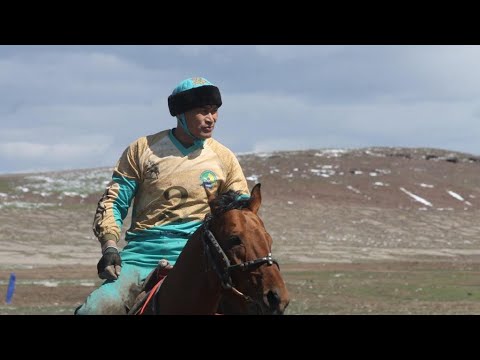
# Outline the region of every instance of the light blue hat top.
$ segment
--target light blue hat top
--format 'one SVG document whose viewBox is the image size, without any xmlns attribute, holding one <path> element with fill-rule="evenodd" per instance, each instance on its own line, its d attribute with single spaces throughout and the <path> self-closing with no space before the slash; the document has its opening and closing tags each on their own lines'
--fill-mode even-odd
<svg viewBox="0 0 480 360">
<path fill-rule="evenodd" d="M 177 85 L 173 91 L 172 94 L 173 95 L 190 89 L 199 87 L 207 85 L 214 85 L 206 79 L 201 77 L 193 77 L 184 80 Z"/>
</svg>

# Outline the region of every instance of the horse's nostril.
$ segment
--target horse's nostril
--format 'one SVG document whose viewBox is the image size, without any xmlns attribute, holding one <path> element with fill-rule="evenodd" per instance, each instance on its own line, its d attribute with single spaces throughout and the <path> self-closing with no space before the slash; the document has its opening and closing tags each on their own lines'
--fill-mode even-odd
<svg viewBox="0 0 480 360">
<path fill-rule="evenodd" d="M 267 294 L 266 299 L 267 297 L 268 304 L 271 309 L 277 309 L 280 303 L 280 298 L 277 292 L 270 290 Z"/>
</svg>

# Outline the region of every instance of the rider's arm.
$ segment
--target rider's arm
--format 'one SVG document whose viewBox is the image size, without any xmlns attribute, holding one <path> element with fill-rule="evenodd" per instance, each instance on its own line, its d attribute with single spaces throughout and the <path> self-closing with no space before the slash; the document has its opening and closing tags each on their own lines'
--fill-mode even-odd
<svg viewBox="0 0 480 360">
<path fill-rule="evenodd" d="M 103 252 L 107 247 L 116 245 L 120 238 L 123 221 L 127 215 L 131 202 L 135 195 L 140 181 L 140 171 L 137 164 L 138 154 L 136 142 L 124 151 L 114 170 L 111 182 L 107 186 L 106 190 L 98 204 L 93 223 L 93 230 L 100 243 Z"/>
</svg>

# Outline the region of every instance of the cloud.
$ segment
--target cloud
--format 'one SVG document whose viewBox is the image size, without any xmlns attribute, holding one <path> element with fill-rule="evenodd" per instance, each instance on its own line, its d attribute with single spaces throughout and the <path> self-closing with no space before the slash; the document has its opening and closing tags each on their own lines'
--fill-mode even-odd
<svg viewBox="0 0 480 360">
<path fill-rule="evenodd" d="M 0 59 L 0 95 L 3 99 L 0 103 L 0 112 L 6 113 L 15 112 L 24 107 L 43 105 L 76 104 L 80 105 L 133 104 L 152 102 L 157 97 L 169 93 L 169 87 L 161 79 L 167 76 L 166 72 L 159 69 L 153 70 L 144 68 L 113 55 L 100 52 L 88 53 L 67 53 L 55 52 L 41 52 L 28 57 L 12 57 Z"/>
<path fill-rule="evenodd" d="M 109 163 L 105 163 L 106 157 L 111 157 L 109 150 L 113 142 L 113 138 L 108 136 L 100 136 L 81 136 L 70 139 L 68 142 L 62 141 L 47 144 L 23 141 L 16 141 L 0 143 L 0 172 L 17 171 L 55 169 L 70 169 L 86 167 L 95 167 L 111 165 L 111 158 Z M 3 168 L 6 164 L 10 168 Z"/>
<path fill-rule="evenodd" d="M 477 86 L 480 81 L 480 46 L 477 45 L 473 46 L 454 45 L 450 46 L 404 46 L 397 52 L 398 61 L 402 67 L 402 75 L 409 79 L 411 84 L 418 86 L 409 88 L 410 97 L 416 96 L 420 99 L 434 99 L 444 101 L 471 101 L 477 99 L 480 95 L 480 88 Z"/>
<path fill-rule="evenodd" d="M 57 169 L 74 165 L 89 167 L 114 165 L 124 148 L 138 137 L 176 126 L 168 111 L 167 98 L 178 82 L 190 76 L 204 76 L 220 87 L 223 101 L 215 137 L 236 152 L 335 147 L 384 146 L 417 146 L 445 148 L 478 154 L 480 94 L 480 46 L 220 46 L 4 46 L 0 47 L 0 171 L 17 171 L 39 167 Z"/>
<path fill-rule="evenodd" d="M 12 158 L 18 160 L 26 159 L 34 161 L 42 160 L 47 157 L 52 161 L 60 161 L 77 160 L 83 157 L 90 157 L 106 150 L 112 144 L 112 138 L 105 136 L 95 136 L 91 137 L 80 137 L 73 140 L 76 141 L 67 143 L 61 142 L 53 144 L 44 144 L 18 141 L 16 142 L 8 142 L 0 144 L 0 151 L 5 158 Z"/>
<path fill-rule="evenodd" d="M 292 61 L 297 61 L 302 58 L 307 59 L 311 59 L 313 58 L 317 60 L 324 59 L 343 52 L 349 48 L 344 45 L 334 45 L 312 46 L 284 45 L 269 46 L 263 45 L 259 45 L 254 47 L 260 56 L 267 57 L 277 63 L 280 63 Z"/>
<path fill-rule="evenodd" d="M 417 147 L 432 147 L 445 148 L 448 144 L 458 151 L 474 152 L 479 150 L 479 146 L 471 147 L 475 143 L 474 138 L 480 136 L 480 129 L 476 115 L 477 108 L 475 103 L 465 102 L 436 102 L 412 103 L 373 102 L 364 104 L 352 104 L 348 106 L 319 104 L 315 105 L 299 97 L 262 94 L 238 95 L 231 99 L 232 103 L 227 109 L 220 108 L 220 118 L 217 126 L 219 135 L 227 145 L 242 151 L 262 151 L 307 149 L 331 147 L 404 146 Z M 461 138 L 469 140 L 462 144 Z M 235 131 L 231 132 L 231 126 L 235 126 Z M 230 122 L 228 129 L 224 122 Z"/>
</svg>

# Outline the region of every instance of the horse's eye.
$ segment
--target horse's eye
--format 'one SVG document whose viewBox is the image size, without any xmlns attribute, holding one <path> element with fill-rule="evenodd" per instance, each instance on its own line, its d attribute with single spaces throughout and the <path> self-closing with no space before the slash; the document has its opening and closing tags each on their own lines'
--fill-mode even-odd
<svg viewBox="0 0 480 360">
<path fill-rule="evenodd" d="M 237 236 L 231 236 L 229 239 L 231 246 L 241 245 L 242 244 L 241 239 Z"/>
</svg>

